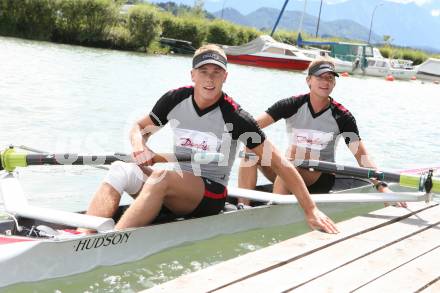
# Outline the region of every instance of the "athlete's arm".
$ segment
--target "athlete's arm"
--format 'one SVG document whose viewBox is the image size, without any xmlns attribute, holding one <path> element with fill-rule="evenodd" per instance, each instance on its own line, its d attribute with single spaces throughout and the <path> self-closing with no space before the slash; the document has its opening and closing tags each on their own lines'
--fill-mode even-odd
<svg viewBox="0 0 440 293">
<path fill-rule="evenodd" d="M 265 112 L 257 116 L 256 120 L 260 128 L 262 129 L 274 123 L 276 121 L 267 113 Z"/>
<path fill-rule="evenodd" d="M 130 132 L 130 140 L 132 147 L 133 158 L 136 160 L 139 165 L 151 165 L 154 154 L 147 146 L 146 144 L 150 136 L 166 124 L 168 123 L 168 115 L 173 108 L 181 101 L 189 96 L 193 90 L 190 86 L 186 88 L 181 88 L 176 90 L 172 90 L 164 94 L 156 103 L 150 113 L 136 122 L 133 126 Z"/>
<path fill-rule="evenodd" d="M 353 154 L 359 165 L 359 166 L 368 168 L 372 168 L 377 169 L 377 168 L 376 164 L 372 161 L 364 144 L 361 140 L 351 142 L 348 146 L 350 150 Z"/>
<path fill-rule="evenodd" d="M 132 150 L 133 158 L 141 165 L 151 165 L 154 154 L 148 147 L 146 144 L 150 136 L 159 129 L 152 120 L 149 115 L 142 118 L 135 123 L 132 128 L 130 132 L 130 141 L 132 146 Z"/>
<path fill-rule="evenodd" d="M 251 149 L 258 157 L 263 158 L 262 165 L 268 164 L 283 181 L 285 181 L 288 189 L 298 200 L 298 202 L 304 211 L 307 222 L 312 229 L 319 229 L 329 233 L 339 233 L 333 221 L 320 211 L 312 200 L 305 184 L 301 176 L 295 168 L 275 147 L 267 138 L 263 143 Z M 264 152 L 269 153 L 271 156 L 263 155 Z M 264 158 L 269 157 L 268 163 Z"/>
<path fill-rule="evenodd" d="M 250 159 L 242 158 L 240 162 L 238 177 L 238 186 L 241 188 L 251 189 L 255 189 L 257 182 L 257 164 Z M 274 119 L 268 114 L 265 112 L 256 118 L 257 123 L 260 128 L 264 128 L 274 123 Z M 262 166 L 262 171 L 269 180 L 273 181 L 275 178 L 270 178 L 265 174 L 269 174 L 273 173 L 269 166 Z M 246 204 L 248 204 L 251 202 L 249 200 L 239 199 L 239 202 Z M 245 148 L 245 153 L 252 152 L 249 148 Z"/>
</svg>

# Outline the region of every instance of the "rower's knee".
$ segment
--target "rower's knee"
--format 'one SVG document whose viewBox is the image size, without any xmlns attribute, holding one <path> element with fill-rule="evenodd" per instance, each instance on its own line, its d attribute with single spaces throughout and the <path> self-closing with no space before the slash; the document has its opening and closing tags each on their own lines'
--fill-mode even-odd
<svg viewBox="0 0 440 293">
<path fill-rule="evenodd" d="M 167 194 L 171 185 L 169 183 L 169 178 L 167 170 L 154 170 L 150 175 L 143 186 L 141 191 L 138 197 L 146 196 L 150 197 L 161 198 L 163 199 Z"/>
<path fill-rule="evenodd" d="M 168 186 L 168 171 L 166 170 L 154 170 L 150 175 L 146 181 L 147 185 L 152 186 L 149 188 L 162 189 L 166 189 Z"/>
<path fill-rule="evenodd" d="M 140 191 L 141 188 L 146 179 L 144 174 L 140 168 L 136 164 L 117 161 L 111 164 L 108 172 L 106 178 L 105 176 L 104 182 L 109 184 L 111 186 L 121 195 L 124 191 L 130 194 L 135 194 Z"/>
</svg>

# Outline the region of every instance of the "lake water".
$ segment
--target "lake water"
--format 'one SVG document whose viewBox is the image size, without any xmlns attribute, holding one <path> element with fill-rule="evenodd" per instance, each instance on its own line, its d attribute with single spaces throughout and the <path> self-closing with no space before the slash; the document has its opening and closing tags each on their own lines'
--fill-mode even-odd
<svg viewBox="0 0 440 293">
<path fill-rule="evenodd" d="M 150 111 L 156 100 L 169 89 L 191 84 L 190 74 L 191 58 L 182 56 L 157 56 L 54 44 L 0 37 L 0 148 L 5 148 L 9 145 L 22 145 L 51 152 L 98 153 L 130 152 L 128 132 L 133 122 Z M 397 170 L 440 165 L 440 129 L 439 124 L 440 86 L 429 82 L 413 81 L 387 81 L 379 78 L 357 77 L 340 77 L 332 96 L 355 115 L 362 138 L 376 163 L 383 169 Z M 140 261 L 118 266 L 100 268 L 78 275 L 29 284 L 21 284 L 2 289 L 6 292 L 135 292 L 184 274 L 277 242 L 307 231 L 305 225 L 260 230 L 212 239 L 171 249 Z M 33 167 L 20 171 L 20 177 L 29 200 L 32 204 L 69 210 L 84 209 L 105 172 L 91 167 Z M 305 74 L 241 66 L 231 64 L 224 90 L 253 115 L 257 115 L 279 99 L 307 92 Z M 171 151 L 171 138 L 169 130 L 165 129 L 151 139 L 151 146 L 156 151 Z M 283 150 L 287 144 L 283 122 L 267 128 L 266 134 Z M 346 146 L 340 145 L 336 161 L 348 164 L 356 164 Z M 237 169 L 235 165 L 229 184 L 236 186 Z M 341 219 L 349 217 L 342 214 Z"/>
</svg>

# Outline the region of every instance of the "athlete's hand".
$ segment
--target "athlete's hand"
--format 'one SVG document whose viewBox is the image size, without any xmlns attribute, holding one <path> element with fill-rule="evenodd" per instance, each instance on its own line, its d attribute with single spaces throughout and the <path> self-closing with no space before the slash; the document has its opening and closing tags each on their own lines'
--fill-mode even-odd
<svg viewBox="0 0 440 293">
<path fill-rule="evenodd" d="M 143 150 L 135 151 L 133 151 L 132 156 L 134 161 L 140 166 L 150 166 L 154 164 L 153 157 L 154 159 L 155 153 L 147 147 L 145 146 Z"/>
<path fill-rule="evenodd" d="M 334 234 L 339 233 L 339 231 L 336 226 L 334 222 L 316 207 L 315 208 L 305 214 L 307 222 L 310 227 L 315 230 L 319 230 L 327 233 Z"/>
<path fill-rule="evenodd" d="M 386 207 L 392 205 L 392 206 L 405 208 L 407 207 L 407 203 L 405 202 L 397 202 L 393 203 L 384 203 L 385 208 Z M 387 187 L 383 187 L 379 189 L 379 192 L 384 193 L 392 193 L 392 191 Z"/>
</svg>

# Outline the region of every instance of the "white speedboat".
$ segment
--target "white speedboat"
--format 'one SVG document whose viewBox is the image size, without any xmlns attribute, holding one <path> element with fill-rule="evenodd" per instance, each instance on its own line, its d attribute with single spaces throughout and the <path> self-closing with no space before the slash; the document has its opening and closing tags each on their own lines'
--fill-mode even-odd
<svg viewBox="0 0 440 293">
<path fill-rule="evenodd" d="M 246 44 L 239 46 L 222 46 L 226 54 L 227 54 L 228 62 L 233 63 L 261 67 L 279 69 L 302 71 L 307 68 L 312 59 L 303 54 L 302 50 L 292 45 L 283 43 L 276 41 L 271 37 L 267 35 L 263 35 Z"/>
<path fill-rule="evenodd" d="M 303 48 L 301 49 L 304 55 L 312 59 L 324 58 L 329 59 L 335 64 L 335 68 L 336 72 L 341 73 L 345 72 L 350 73 L 352 73 L 354 67 L 353 62 L 340 59 L 336 57 L 331 57 L 330 55 L 330 51 L 312 47 L 310 48 Z"/>
</svg>

